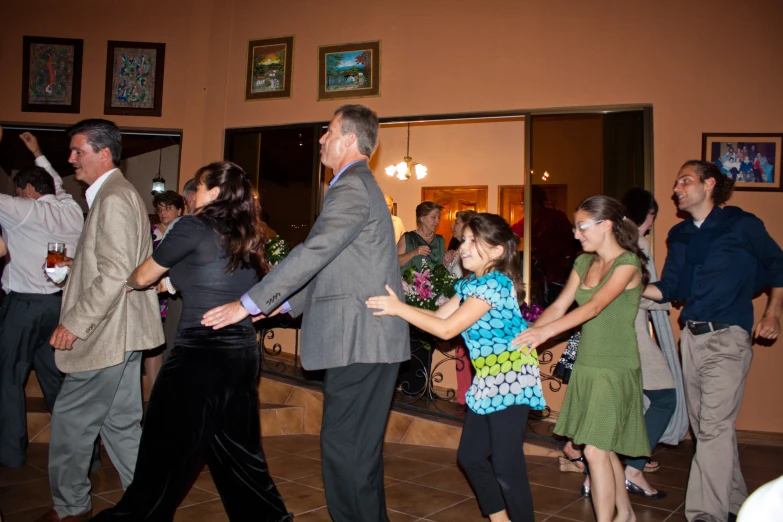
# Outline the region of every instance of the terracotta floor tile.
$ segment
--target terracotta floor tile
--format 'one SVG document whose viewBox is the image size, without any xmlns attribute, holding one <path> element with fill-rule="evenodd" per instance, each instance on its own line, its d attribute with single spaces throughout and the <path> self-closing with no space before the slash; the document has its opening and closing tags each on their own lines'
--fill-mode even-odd
<svg viewBox="0 0 783 522">
<path fill-rule="evenodd" d="M 431 514 L 441 511 L 466 499 L 466 496 L 405 482 L 401 482 L 386 488 L 387 505 L 389 509 L 419 517 L 427 517 Z"/>
<path fill-rule="evenodd" d="M 531 484 L 531 489 L 535 511 L 550 514 L 555 514 L 569 504 L 581 498 L 581 493 L 577 490 L 570 491 L 535 484 Z"/>
<path fill-rule="evenodd" d="M 295 479 L 319 473 L 321 472 L 321 461 L 295 455 L 289 455 L 269 460 L 269 469 L 271 474 L 275 477 L 280 477 L 289 480 Z"/>
<path fill-rule="evenodd" d="M 321 452 L 320 448 L 317 448 L 312 450 L 300 453 L 299 455 L 301 456 L 310 458 L 321 461 Z"/>
<path fill-rule="evenodd" d="M 292 481 L 302 484 L 319 489 L 324 490 L 324 485 L 322 473 L 318 473 L 304 477 L 298 478 Z M 384 477 L 384 482 L 385 488 L 401 481 L 388 477 Z"/>
<path fill-rule="evenodd" d="M 35 467 L 47 473 L 48 471 L 49 444 L 37 443 L 32 443 L 28 445 L 27 452 L 27 464 Z"/>
<path fill-rule="evenodd" d="M 118 473 L 114 467 L 104 467 L 90 474 L 90 480 L 92 488 L 92 493 L 101 495 L 100 494 L 111 491 L 121 490 L 123 486 Z"/>
<path fill-rule="evenodd" d="M 326 507 L 322 507 L 322 508 L 300 514 L 296 516 L 296 522 L 332 522 L 332 518 L 330 516 Z"/>
<path fill-rule="evenodd" d="M 228 517 L 222 503 L 219 499 L 216 500 L 178 509 L 173 520 L 176 522 L 228 522 Z"/>
<path fill-rule="evenodd" d="M 650 499 L 636 495 L 630 495 L 631 502 L 635 505 L 643 505 L 658 509 L 673 511 L 677 509 L 684 503 L 686 490 L 671 486 L 655 484 L 656 489 L 667 493 L 667 497 L 663 499 Z M 649 474 L 646 474 L 648 482 L 650 479 Z"/>
<path fill-rule="evenodd" d="M 557 467 L 551 466 L 543 466 L 528 473 L 528 477 L 531 484 L 535 484 L 557 488 L 565 490 L 579 494 L 585 477 L 585 475 L 580 473 L 566 472 L 561 472 Z"/>
<path fill-rule="evenodd" d="M 10 515 L 22 511 L 43 506 L 51 507 L 53 503 L 51 497 L 48 478 L 43 478 L 37 480 L 29 481 L 3 487 L 0 487 L 0 507 L 4 515 Z"/>
<path fill-rule="evenodd" d="M 741 462 L 741 469 L 744 479 L 756 482 L 766 483 L 779 477 L 783 472 L 783 466 L 772 467 L 753 465 L 748 465 Z"/>
<path fill-rule="evenodd" d="M 550 466 L 557 466 L 558 462 L 558 457 L 552 457 L 532 455 L 525 455 L 525 460 L 529 463 L 533 463 Z"/>
<path fill-rule="evenodd" d="M 689 454 L 678 453 L 673 451 L 663 450 L 665 451 L 658 452 L 653 455 L 653 460 L 658 462 L 661 466 L 684 470 L 689 470 L 690 468 L 693 456 Z M 651 473 L 647 473 L 647 475 L 651 475 Z M 657 471 L 652 473 L 652 474 L 657 473 Z"/>
<path fill-rule="evenodd" d="M 767 448 L 756 446 L 747 446 L 739 451 L 739 455 L 741 466 L 747 465 L 779 469 L 783 469 L 783 451 L 779 448 L 770 447 L 769 450 L 779 450 L 777 451 L 766 451 Z M 30 462 L 29 451 L 28 452 L 28 463 Z"/>
<path fill-rule="evenodd" d="M 13 468 L 2 466 L 0 466 L 0 488 L 3 487 L 30 481 L 39 480 L 48 476 L 47 472 L 46 472 L 29 464 L 20 468 Z"/>
<path fill-rule="evenodd" d="M 445 448 L 425 447 L 419 446 L 420 447 L 415 447 L 401 455 L 406 458 L 413 459 L 445 466 L 452 466 L 457 464 L 457 450 Z"/>
<path fill-rule="evenodd" d="M 278 487 L 283 498 L 287 509 L 296 515 L 314 510 L 326 506 L 324 491 L 293 482 L 286 482 Z"/>
<path fill-rule="evenodd" d="M 684 489 L 687 487 L 689 472 L 688 470 L 678 469 L 661 466 L 658 471 L 646 474 L 646 478 L 649 483 L 654 484 L 657 489 L 659 485 L 663 490 L 663 486 L 674 487 Z"/>
<path fill-rule="evenodd" d="M 217 489 L 214 483 L 211 473 L 207 471 L 199 475 L 193 485 L 193 486 L 198 488 L 212 493 L 217 495 L 218 493 Z"/>
<path fill-rule="evenodd" d="M 664 450 L 668 452 L 672 452 L 679 453 L 692 456 L 695 452 L 695 444 L 691 439 L 682 440 L 678 445 L 674 446 L 663 445 L 659 444 L 656 448 L 656 451 L 660 450 Z"/>
<path fill-rule="evenodd" d="M 283 436 L 262 437 L 262 444 L 265 449 L 270 448 L 283 451 L 287 453 L 298 454 L 306 452 L 320 447 L 320 440 L 318 436 L 312 435 L 285 435 Z"/>
<path fill-rule="evenodd" d="M 457 466 L 450 466 L 422 476 L 409 480 L 410 482 L 452 492 L 470 497 L 475 495 L 464 473 Z"/>
<path fill-rule="evenodd" d="M 428 519 L 437 522 L 464 522 L 483 521 L 488 520 L 482 515 L 477 502 L 473 497 L 457 504 L 450 506 L 445 509 L 427 516 Z"/>
<path fill-rule="evenodd" d="M 180 508 L 211 501 L 220 497 L 217 494 L 194 486 L 187 494 L 180 505 Z M 98 496 L 114 504 L 118 503 L 123 496 L 124 492 L 123 489 L 111 492 L 99 494 Z"/>
<path fill-rule="evenodd" d="M 393 442 L 384 442 L 382 450 L 383 454 L 387 455 L 391 455 L 400 454 L 411 450 L 417 447 L 409 444 L 405 444 Z"/>
<path fill-rule="evenodd" d="M 389 455 L 384 456 L 384 475 L 401 480 L 409 480 L 435 471 L 444 467 L 440 465 L 405 458 L 403 453 L 403 456 Z"/>
</svg>

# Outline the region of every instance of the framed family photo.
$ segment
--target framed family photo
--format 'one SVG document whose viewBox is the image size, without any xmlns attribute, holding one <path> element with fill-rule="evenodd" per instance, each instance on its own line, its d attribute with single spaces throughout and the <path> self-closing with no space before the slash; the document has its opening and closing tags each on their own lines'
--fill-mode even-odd
<svg viewBox="0 0 783 522">
<path fill-rule="evenodd" d="M 162 113 L 162 102 L 165 55 L 165 43 L 128 42 L 124 41 L 108 41 L 104 110 L 105 115 L 148 116 L 160 117 Z"/>
<path fill-rule="evenodd" d="M 22 112 L 80 113 L 80 104 L 82 69 L 83 39 L 73 39 L 23 36 L 23 59 Z"/>
<path fill-rule="evenodd" d="M 781 157 L 783 150 L 783 134 L 745 133 L 703 133 L 702 159 L 718 166 L 725 175 L 735 181 L 734 190 L 755 191 L 779 191 L 783 190 L 780 179 Z"/>
<path fill-rule="evenodd" d="M 319 46 L 318 65 L 318 100 L 328 100 L 376 96 L 380 96 L 380 41 L 365 42 L 324 46 Z"/>
<path fill-rule="evenodd" d="M 293 55 L 294 36 L 281 37 L 252 40 L 248 42 L 245 100 L 256 100 L 290 98 L 292 89 Z"/>
</svg>

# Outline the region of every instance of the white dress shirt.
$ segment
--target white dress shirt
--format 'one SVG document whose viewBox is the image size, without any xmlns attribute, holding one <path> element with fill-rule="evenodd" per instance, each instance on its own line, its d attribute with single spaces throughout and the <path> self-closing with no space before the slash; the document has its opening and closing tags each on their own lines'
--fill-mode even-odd
<svg viewBox="0 0 783 522">
<path fill-rule="evenodd" d="M 92 185 L 91 184 L 85 192 L 85 197 L 88 207 L 91 208 L 94 200 L 101 186 L 112 173 L 118 169 L 114 168 L 101 175 Z"/>
<path fill-rule="evenodd" d="M 47 279 L 42 268 L 46 259 L 48 242 L 61 242 L 66 244 L 65 256 L 74 256 L 83 225 L 83 214 L 81 208 L 63 188 L 62 179 L 43 155 L 34 160 L 37 165 L 47 170 L 54 180 L 55 194 L 42 196 L 37 199 L 0 194 L 0 225 L 3 229 L 3 237 L 7 245 L 8 253 L 2 279 L 2 287 L 7 292 L 46 294 L 54 293 L 61 290 Z"/>
</svg>

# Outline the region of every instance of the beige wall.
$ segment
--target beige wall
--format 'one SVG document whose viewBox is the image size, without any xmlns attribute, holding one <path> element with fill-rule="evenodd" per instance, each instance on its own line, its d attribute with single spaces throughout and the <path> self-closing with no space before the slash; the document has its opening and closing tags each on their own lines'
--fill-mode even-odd
<svg viewBox="0 0 783 522">
<path fill-rule="evenodd" d="M 159 150 L 133 157 L 123 161 L 121 167 L 126 179 L 134 185 L 144 201 L 149 214 L 155 214 L 156 210 L 152 204 L 153 197 L 151 191 L 153 178 L 157 175 L 159 163 Z M 177 178 L 180 149 L 179 145 L 173 145 L 160 150 L 160 163 L 161 175 L 166 181 L 165 186 L 166 190 L 177 190 Z"/>
<path fill-rule="evenodd" d="M 747 0 L 739 9 L 733 0 L 706 2 L 611 0 L 601 3 L 585 0 L 562 3 L 509 0 L 482 2 L 474 0 L 432 1 L 396 0 L 325 2 L 306 0 L 273 3 L 253 0 L 138 1 L 133 9 L 144 16 L 129 16 L 125 5 L 86 0 L 76 8 L 66 3 L 47 4 L 45 12 L 3 0 L 0 21 L 0 118 L 5 121 L 66 123 L 102 114 L 107 39 L 167 42 L 163 116 L 159 118 L 117 117 L 121 126 L 183 129 L 181 179 L 187 179 L 201 163 L 221 157 L 224 128 L 326 120 L 340 102 L 316 102 L 317 45 L 382 39 L 381 97 L 362 99 L 384 117 L 532 108 L 594 106 L 649 103 L 653 105 L 655 181 L 656 194 L 662 206 L 655 243 L 657 264 L 661 267 L 665 252 L 665 232 L 678 221 L 669 202 L 671 182 L 681 162 L 700 155 L 702 132 L 781 132 L 783 128 L 783 100 L 778 91 L 783 78 L 783 35 L 776 26 L 783 15 L 783 3 L 771 0 Z M 86 38 L 81 115 L 20 113 L 21 42 L 24 34 Z M 292 34 L 296 36 L 292 99 L 245 103 L 243 94 L 246 47 L 248 39 Z M 741 429 L 783 432 L 783 409 L 769 406 L 783 401 L 783 391 L 773 385 L 783 364 L 782 340 L 771 347 L 757 347 L 738 424 Z M 783 243 L 783 223 L 776 217 L 783 200 L 781 193 L 745 193 L 738 194 L 731 202 L 759 215 L 778 242 Z M 728 38 L 716 28 L 724 26 L 727 11 L 735 27 L 753 27 L 740 38 Z M 733 63 L 754 74 L 717 74 L 724 63 Z M 757 315 L 761 313 L 766 297 L 756 300 Z"/>
</svg>

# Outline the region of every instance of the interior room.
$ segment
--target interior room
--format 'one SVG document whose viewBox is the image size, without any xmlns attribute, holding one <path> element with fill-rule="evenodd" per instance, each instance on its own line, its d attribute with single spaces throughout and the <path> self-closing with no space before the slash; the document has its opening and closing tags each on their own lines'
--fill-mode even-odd
<svg viewBox="0 0 783 522">
<path fill-rule="evenodd" d="M 429 2 L 407 0 L 262 2 L 246 0 L 140 1 L 132 6 L 87 0 L 78 7 L 55 2 L 37 10 L 0 0 L 0 127 L 0 193 L 14 194 L 13 175 L 33 162 L 17 135 L 28 130 L 38 136 L 44 152 L 86 214 L 85 185 L 73 179 L 64 129 L 85 118 L 109 118 L 123 131 L 122 171 L 143 198 L 153 223 L 152 182 L 159 173 L 168 189 L 180 191 L 203 164 L 230 159 L 245 169 L 258 193 L 267 224 L 293 248 L 304 241 L 317 218 L 334 172 L 320 164 L 319 140 L 336 109 L 346 103 L 365 104 L 380 118 L 379 146 L 369 164 L 382 191 L 394 200 L 393 211 L 408 231 L 416 229 L 415 207 L 429 198 L 445 206 L 437 232 L 450 242 L 456 211 L 467 208 L 502 215 L 511 225 L 532 214 L 533 186 L 543 189 L 546 207 L 563 213 L 574 226 L 574 211 L 583 198 L 602 193 L 619 199 L 632 186 L 651 190 L 660 208 L 649 238 L 654 264 L 660 276 L 669 250 L 667 235 L 682 219 L 671 193 L 682 163 L 706 157 L 709 136 L 753 136 L 773 140 L 783 134 L 783 100 L 780 96 L 783 3 L 766 0 L 695 2 L 595 2 L 576 0 L 564 5 L 513 0 Z M 473 490 L 455 460 L 466 409 L 455 401 L 459 363 L 449 345 L 439 345 L 420 360 L 425 387 L 414 395 L 397 394 L 386 426 L 384 452 L 387 502 L 390 520 L 433 521 L 483 520 Z M 321 471 L 322 375 L 301 367 L 299 321 L 280 318 L 257 324 L 262 359 L 259 380 L 261 435 L 272 475 L 296 520 L 329 520 Z M 580 494 L 583 475 L 558 471 L 564 440 L 552 433 L 569 386 L 552 374 L 569 338 L 555 338 L 539 350 L 541 382 L 548 409 L 530 421 L 524 446 L 537 521 L 596 521 L 591 501 Z M 783 473 L 783 391 L 774 385 L 783 361 L 782 340 L 755 344 L 736 424 L 740 465 L 750 493 Z M 52 508 L 47 461 L 52 422 L 35 377 L 27 381 L 28 464 L 21 469 L 0 466 L 0 511 L 3 521 L 36 520 Z M 26 37 L 82 40 L 79 102 L 67 111 L 30 110 L 24 78 Z M 109 107 L 111 42 L 166 44 L 155 107 L 147 113 Z M 661 468 L 645 475 L 649 484 L 669 494 L 664 501 L 630 497 L 638 520 L 685 521 L 686 493 L 694 447 L 693 432 L 677 446 L 658 446 L 651 457 Z M 330 85 L 366 82 L 353 70 L 331 77 L 319 70 L 326 46 L 380 41 L 374 51 L 379 59 L 373 91 L 361 97 L 329 97 Z M 766 187 L 741 182 L 728 203 L 758 216 L 773 240 L 783 245 L 783 223 L 778 216 L 783 192 L 770 181 Z M 209 470 L 205 469 L 181 504 L 176 520 L 228 520 Z M 293 47 L 283 80 L 276 69 L 248 70 L 248 43 L 268 39 L 276 46 L 290 38 Z M 124 490 L 108 455 L 102 450 L 104 467 L 92 474 L 92 513 L 115 506 Z M 552 303 L 551 285 L 543 287 L 529 237 L 520 242 L 528 305 Z M 385 171 L 408 157 L 427 168 L 426 177 L 401 180 Z M 675 341 L 684 336 L 681 305 L 667 313 Z M 753 298 L 754 318 L 760 321 L 769 300 L 762 291 Z M 726 38 L 727 12 L 732 26 L 751 28 L 740 37 Z M 144 400 L 149 400 L 150 382 L 143 380 Z"/>
</svg>

